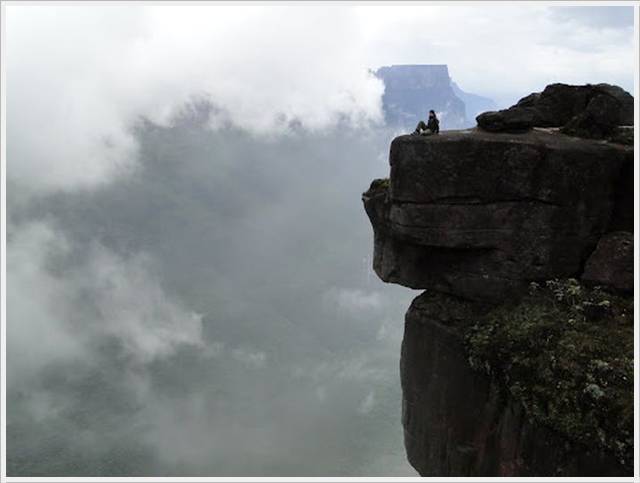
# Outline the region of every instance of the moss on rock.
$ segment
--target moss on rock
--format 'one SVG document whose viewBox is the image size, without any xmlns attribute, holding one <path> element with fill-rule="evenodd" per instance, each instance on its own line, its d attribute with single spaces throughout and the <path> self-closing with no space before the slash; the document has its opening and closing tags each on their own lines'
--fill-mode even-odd
<svg viewBox="0 0 640 483">
<path fill-rule="evenodd" d="M 542 285 L 532 283 L 528 295 L 515 304 L 497 306 L 464 330 L 470 366 L 495 378 L 505 391 L 521 403 L 530 418 L 564 435 L 569 440 L 592 447 L 600 447 L 615 455 L 623 466 L 633 467 L 633 299 L 607 293 L 598 287 L 587 288 L 574 279 L 549 281 Z"/>
<path fill-rule="evenodd" d="M 380 178 L 382 179 L 377 179 L 373 180 L 368 191 L 368 193 L 373 194 L 380 192 L 385 191 L 389 189 L 389 182 L 390 184 L 389 178 Z"/>
</svg>

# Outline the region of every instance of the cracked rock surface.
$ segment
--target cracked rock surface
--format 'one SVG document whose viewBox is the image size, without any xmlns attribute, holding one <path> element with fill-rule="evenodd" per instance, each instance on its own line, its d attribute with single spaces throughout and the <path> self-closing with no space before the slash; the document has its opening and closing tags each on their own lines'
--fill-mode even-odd
<svg viewBox="0 0 640 483">
<path fill-rule="evenodd" d="M 622 176 L 633 164 L 633 148 L 621 144 L 571 137 L 556 131 L 534 130 L 524 133 L 490 133 L 477 129 L 461 131 L 449 131 L 436 136 L 400 136 L 393 140 L 390 151 L 391 176 L 388 185 L 375 185 L 363 195 L 365 208 L 373 224 L 375 241 L 374 269 L 382 280 L 415 288 L 432 289 L 477 300 L 498 300 L 511 291 L 520 289 L 530 281 L 577 275 L 599 240 L 613 222 L 615 213 L 626 211 L 616 206 L 622 188 L 632 190 L 632 180 Z M 632 226 L 617 228 L 630 231 Z"/>
</svg>

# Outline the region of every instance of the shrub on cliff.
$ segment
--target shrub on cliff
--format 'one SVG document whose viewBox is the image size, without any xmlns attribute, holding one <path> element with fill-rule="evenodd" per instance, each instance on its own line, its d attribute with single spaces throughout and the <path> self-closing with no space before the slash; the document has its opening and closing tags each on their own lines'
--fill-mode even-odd
<svg viewBox="0 0 640 483">
<path fill-rule="evenodd" d="M 548 281 L 542 286 L 532 283 L 529 294 L 514 306 L 500 305 L 467 329 L 465 338 L 469 354 L 469 361 L 474 369 L 486 372 L 522 404 L 530 418 L 563 434 L 571 440 L 592 447 L 602 447 L 614 454 L 624 466 L 633 467 L 633 300 L 606 293 L 598 287 L 586 288 L 574 279 Z"/>
</svg>

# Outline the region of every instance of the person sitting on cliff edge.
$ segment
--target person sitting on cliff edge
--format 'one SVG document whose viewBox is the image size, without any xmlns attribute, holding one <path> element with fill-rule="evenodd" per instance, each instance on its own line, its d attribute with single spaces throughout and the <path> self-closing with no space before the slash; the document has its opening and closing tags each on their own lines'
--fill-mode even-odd
<svg viewBox="0 0 640 483">
<path fill-rule="evenodd" d="M 434 111 L 435 110 L 430 110 L 429 113 L 428 121 L 425 125 L 424 121 L 420 120 L 416 127 L 415 131 L 411 134 L 416 135 L 422 134 L 424 135 L 439 134 L 439 121 Z"/>
</svg>

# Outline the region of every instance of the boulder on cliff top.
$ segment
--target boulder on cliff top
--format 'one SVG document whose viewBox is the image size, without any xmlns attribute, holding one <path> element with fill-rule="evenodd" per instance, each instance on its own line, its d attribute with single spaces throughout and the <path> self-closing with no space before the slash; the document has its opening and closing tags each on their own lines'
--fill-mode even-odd
<svg viewBox="0 0 640 483">
<path fill-rule="evenodd" d="M 476 119 L 479 127 L 485 130 L 495 132 L 517 132 L 536 127 L 562 127 L 566 134 L 581 137 L 601 139 L 613 135 L 618 125 L 634 125 L 633 96 L 619 87 L 607 84 L 583 85 L 551 84 L 540 93 L 534 93 L 521 99 L 518 103 L 507 109 L 482 113 Z"/>
</svg>

